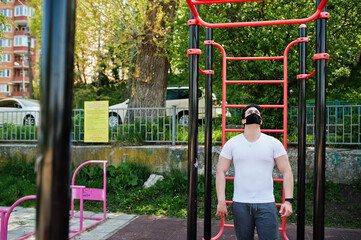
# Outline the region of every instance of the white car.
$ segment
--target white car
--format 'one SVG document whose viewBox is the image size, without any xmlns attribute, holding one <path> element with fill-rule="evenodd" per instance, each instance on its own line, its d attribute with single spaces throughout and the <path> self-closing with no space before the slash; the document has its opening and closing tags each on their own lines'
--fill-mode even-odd
<svg viewBox="0 0 361 240">
<path fill-rule="evenodd" d="M 181 125 L 188 125 L 188 119 L 189 113 L 188 109 L 189 93 L 189 87 L 167 87 L 166 104 L 166 108 L 170 108 L 176 105 L 177 111 L 176 115 L 178 120 Z M 124 122 L 126 116 L 129 100 L 129 99 L 119 104 L 113 105 L 109 107 L 109 127 L 115 127 Z M 202 89 L 198 91 L 199 103 L 199 118 L 203 118 L 205 115 L 205 102 L 204 93 Z M 220 107 L 216 107 L 218 108 L 213 108 L 212 117 L 216 117 L 222 114 L 222 111 Z M 212 97 L 213 101 L 217 99 L 213 93 Z M 171 115 L 172 113 L 171 111 L 167 111 L 167 115 Z"/>
<path fill-rule="evenodd" d="M 22 125 L 38 125 L 39 121 L 40 109 L 40 104 L 32 101 L 22 99 L 10 98 L 0 100 L 0 123 L 1 127 L 4 123 L 10 123 Z"/>
</svg>

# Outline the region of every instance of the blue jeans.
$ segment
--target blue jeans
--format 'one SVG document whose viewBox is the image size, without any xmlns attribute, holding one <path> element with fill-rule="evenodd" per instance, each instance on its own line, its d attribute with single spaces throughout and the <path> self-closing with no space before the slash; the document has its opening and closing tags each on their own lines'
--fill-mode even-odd
<svg viewBox="0 0 361 240">
<path fill-rule="evenodd" d="M 245 203 L 233 202 L 233 208 L 234 222 L 236 235 L 238 240 L 253 240 L 255 227 L 257 231 L 259 240 L 278 240 L 278 221 L 277 210 L 276 206 L 274 202 L 270 203 Z"/>
</svg>

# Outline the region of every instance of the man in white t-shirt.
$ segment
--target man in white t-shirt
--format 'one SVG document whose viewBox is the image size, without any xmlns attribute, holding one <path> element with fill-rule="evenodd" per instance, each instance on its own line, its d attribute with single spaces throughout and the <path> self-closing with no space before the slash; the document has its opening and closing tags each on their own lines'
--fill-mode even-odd
<svg viewBox="0 0 361 240">
<path fill-rule="evenodd" d="M 233 208 L 234 222 L 237 239 L 254 239 L 254 230 L 256 226 L 259 239 L 264 239 L 271 240 L 278 239 L 278 219 L 273 190 L 273 181 L 272 174 L 275 163 L 283 175 L 285 196 L 285 201 L 282 205 L 279 212 L 282 217 L 289 217 L 292 213 L 293 191 L 293 176 L 286 150 L 280 141 L 275 138 L 265 134 L 261 133 L 262 117 L 262 112 L 260 107 L 255 104 L 250 104 L 242 110 L 242 122 L 245 126 L 245 132 L 232 138 L 223 146 L 218 162 L 216 176 L 216 185 L 218 202 L 216 216 L 228 217 L 227 207 L 225 201 L 225 175 L 229 168 L 232 161 L 235 169 Z"/>
</svg>

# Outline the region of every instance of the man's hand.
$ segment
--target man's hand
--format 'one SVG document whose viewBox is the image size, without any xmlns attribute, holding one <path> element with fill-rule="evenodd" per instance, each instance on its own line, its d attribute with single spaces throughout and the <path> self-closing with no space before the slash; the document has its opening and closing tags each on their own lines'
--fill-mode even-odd
<svg viewBox="0 0 361 240">
<path fill-rule="evenodd" d="M 228 218 L 228 214 L 226 202 L 224 201 L 218 201 L 217 210 L 216 216 L 224 217 Z"/>
<path fill-rule="evenodd" d="M 291 215 L 293 213 L 292 208 L 292 204 L 290 202 L 286 201 L 281 205 L 281 207 L 279 212 L 282 218 L 283 217 L 287 217 Z"/>
</svg>

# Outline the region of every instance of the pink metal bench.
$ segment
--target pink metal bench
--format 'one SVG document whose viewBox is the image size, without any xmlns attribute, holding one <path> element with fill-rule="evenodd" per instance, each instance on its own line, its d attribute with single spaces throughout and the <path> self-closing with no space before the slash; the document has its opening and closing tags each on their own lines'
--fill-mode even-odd
<svg viewBox="0 0 361 240">
<path fill-rule="evenodd" d="M 91 160 L 81 164 L 75 171 L 72 178 L 71 187 L 71 213 L 70 218 L 80 218 L 80 225 L 78 230 L 69 229 L 70 232 L 75 233 L 68 237 L 70 239 L 74 237 L 88 229 L 100 223 L 106 219 L 106 168 L 108 161 L 98 160 Z M 80 169 L 84 166 L 90 164 L 103 164 L 103 189 L 88 188 L 85 186 L 79 186 L 75 185 L 76 176 Z M 1 225 L 0 240 L 7 240 L 8 228 L 8 224 L 10 215 L 15 207 L 20 203 L 26 200 L 31 199 L 36 199 L 36 195 L 32 195 L 21 198 L 14 203 L 9 209 L 0 209 L 1 217 Z M 90 217 L 84 216 L 83 210 L 84 200 L 88 200 L 103 201 L 103 217 Z M 74 199 L 80 199 L 80 208 L 79 215 L 74 215 Z M 84 219 L 96 220 L 96 222 L 86 227 L 83 226 Z M 25 239 L 35 234 L 35 232 L 32 232 L 18 239 L 19 240 Z"/>
<path fill-rule="evenodd" d="M 108 161 L 96 160 L 91 160 L 81 164 L 75 171 L 72 178 L 71 187 L 70 185 L 71 191 L 71 214 L 70 218 L 76 217 L 80 219 L 80 225 L 78 230 L 69 229 L 69 231 L 75 233 L 68 238 L 72 238 L 88 229 L 100 223 L 106 219 L 106 168 Z M 77 173 L 81 168 L 88 164 L 103 164 L 103 189 L 87 188 L 84 186 L 79 186 L 75 185 L 75 181 Z M 103 217 L 90 217 L 84 216 L 83 211 L 84 200 L 88 200 L 103 201 Z M 80 210 L 79 215 L 74 215 L 74 199 L 80 199 Z M 84 219 L 96 220 L 96 222 L 87 227 L 84 227 L 83 224 Z"/>
<path fill-rule="evenodd" d="M 26 200 L 32 199 L 36 199 L 36 197 L 35 195 L 31 195 L 29 196 L 23 197 L 19 199 L 8 209 L 0 209 L 1 215 L 1 235 L 0 233 L 1 238 L 0 239 L 3 240 L 7 240 L 8 226 L 9 219 L 12 212 L 15 207 L 22 202 Z M 18 240 L 25 239 L 35 234 L 33 233 L 35 232 L 31 233 L 30 233 L 18 239 Z"/>
</svg>

